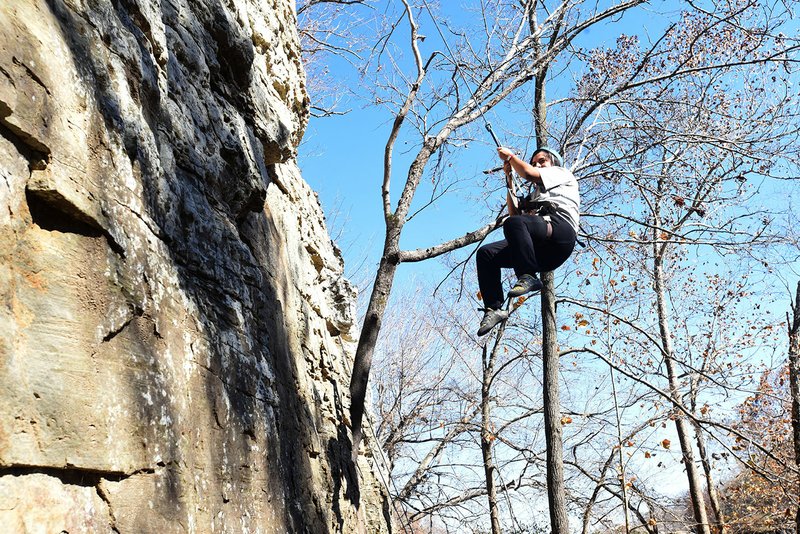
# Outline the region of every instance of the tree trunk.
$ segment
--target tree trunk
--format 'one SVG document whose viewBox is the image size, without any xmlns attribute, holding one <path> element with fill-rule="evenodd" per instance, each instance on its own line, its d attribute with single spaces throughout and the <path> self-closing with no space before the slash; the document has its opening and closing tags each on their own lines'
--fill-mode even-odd
<svg viewBox="0 0 800 534">
<path fill-rule="evenodd" d="M 686 418 L 676 404 L 675 408 L 675 423 L 688 480 L 690 498 L 696 525 L 694 531 L 698 534 L 710 534 L 702 485 L 696 464 L 695 465 L 689 425 Z M 667 371 L 670 395 L 677 404 L 680 397 L 679 380 L 673 356 L 674 352 L 671 334 L 667 319 L 668 315 L 666 307 L 663 266 L 663 256 L 658 252 L 654 258 L 654 287 L 656 295 L 660 334 L 662 343 L 664 361 Z"/>
<path fill-rule="evenodd" d="M 492 444 L 494 437 L 490 430 L 490 390 L 497 344 L 487 358 L 487 345 L 483 346 L 483 374 L 481 398 L 481 408 L 482 412 L 481 425 L 481 447 L 484 467 L 487 496 L 490 514 L 492 534 L 501 534 L 496 489 L 494 478 L 494 467 L 492 455 Z"/>
<path fill-rule="evenodd" d="M 569 534 L 568 518 L 566 512 L 562 441 L 562 428 L 560 408 L 558 376 L 559 364 L 559 353 L 555 315 L 554 276 L 552 272 L 542 273 L 543 288 L 541 293 L 543 374 L 544 398 L 544 414 L 547 457 L 547 481 L 549 508 L 552 534 Z"/>
<path fill-rule="evenodd" d="M 353 442 L 352 447 L 353 462 L 357 462 L 358 450 L 362 435 L 362 420 L 365 408 L 365 401 L 371 362 L 393 281 L 397 266 L 395 255 L 384 253 L 379 265 L 355 355 L 350 386 L 351 406 L 350 411 Z M 392 249 L 387 245 L 384 250 Z"/>
<path fill-rule="evenodd" d="M 569 534 L 568 518 L 566 510 L 563 460 L 562 426 L 561 419 L 558 377 L 559 363 L 559 352 L 555 316 L 554 272 L 544 272 L 542 276 L 543 288 L 541 292 L 543 376 L 543 388 L 544 415 L 547 457 L 547 482 L 549 509 L 552 534 Z M 535 127 L 538 148 L 547 144 L 547 108 L 545 94 L 545 83 L 547 72 L 547 66 L 542 66 L 536 76 L 534 109 Z M 537 39 L 536 43 L 537 51 L 541 51 L 541 44 Z M 532 15 L 531 22 L 535 28 L 535 19 Z"/>
<path fill-rule="evenodd" d="M 793 306 L 793 317 L 789 317 L 789 348 L 788 353 L 791 401 L 792 407 L 792 423 L 795 459 L 796 466 L 800 469 L 800 282 L 798 282 L 795 300 Z M 795 517 L 796 524 L 795 529 L 797 534 L 800 534 L 800 506 L 799 504 Z"/>
<path fill-rule="evenodd" d="M 728 529 L 725 523 L 724 513 L 722 509 L 717 488 L 705 446 L 705 440 L 700 426 L 695 424 L 696 439 L 698 447 L 698 451 L 704 471 L 711 509 L 714 515 L 714 530 L 715 534 L 726 534 Z"/>
</svg>

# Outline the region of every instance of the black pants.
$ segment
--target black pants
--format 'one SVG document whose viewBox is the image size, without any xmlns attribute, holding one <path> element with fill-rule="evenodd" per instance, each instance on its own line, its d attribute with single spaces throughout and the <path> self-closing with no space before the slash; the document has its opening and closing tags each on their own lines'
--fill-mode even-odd
<svg viewBox="0 0 800 534">
<path fill-rule="evenodd" d="M 518 215 L 509 217 L 503 225 L 505 240 L 484 245 L 478 249 L 476 257 L 479 286 L 485 307 L 500 309 L 505 299 L 501 278 L 501 268 L 513 268 L 518 277 L 524 274 L 534 274 L 553 270 L 564 263 L 572 253 L 577 237 L 575 231 L 568 222 L 557 216 L 551 216 L 552 236 L 547 238 L 547 221 L 538 215 Z"/>
</svg>

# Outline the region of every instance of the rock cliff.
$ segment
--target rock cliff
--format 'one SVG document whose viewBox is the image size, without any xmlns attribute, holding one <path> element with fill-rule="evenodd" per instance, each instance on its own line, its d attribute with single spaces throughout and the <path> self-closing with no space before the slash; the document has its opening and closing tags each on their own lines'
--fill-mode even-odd
<svg viewBox="0 0 800 534">
<path fill-rule="evenodd" d="M 349 364 L 354 344 L 354 291 L 342 275 L 342 258 L 329 239 L 318 200 L 299 174 L 292 158 L 307 120 L 307 102 L 292 0 L 4 0 L 0 5 L 0 379 L 0 520 L 5 532 L 311 532 L 389 532 L 387 498 L 370 456 L 351 463 L 347 421 Z"/>
</svg>

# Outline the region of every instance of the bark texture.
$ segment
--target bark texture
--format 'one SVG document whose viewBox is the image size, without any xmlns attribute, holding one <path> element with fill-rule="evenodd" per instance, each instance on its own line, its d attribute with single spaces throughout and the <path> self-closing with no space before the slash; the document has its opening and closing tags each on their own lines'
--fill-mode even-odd
<svg viewBox="0 0 800 534">
<path fill-rule="evenodd" d="M 682 410 L 676 404 L 675 409 L 675 424 L 687 477 L 689 485 L 689 493 L 695 522 L 694 531 L 698 534 L 711 534 L 706 509 L 704 492 L 699 471 L 694 458 L 690 424 Z M 656 253 L 654 261 L 654 288 L 656 299 L 663 358 L 667 373 L 670 396 L 674 399 L 680 399 L 682 395 L 679 382 L 678 372 L 674 358 L 674 352 L 668 320 L 668 314 L 664 284 L 663 255 Z"/>
<path fill-rule="evenodd" d="M 558 378 L 559 370 L 559 353 L 555 315 L 554 276 L 552 272 L 542 273 L 543 288 L 541 294 L 543 348 L 542 346 L 543 362 L 544 412 L 547 453 L 547 482 L 551 529 L 552 534 L 569 534 L 569 528 L 565 497 L 566 493 L 564 477 L 562 428 L 560 407 Z"/>
<path fill-rule="evenodd" d="M 800 470 L 800 282 L 798 282 L 792 316 L 788 318 L 789 330 L 789 347 L 788 356 L 789 364 L 792 424 L 795 459 L 795 464 Z M 800 534 L 800 507 L 798 507 L 795 517 L 795 525 L 796 533 Z"/>
<path fill-rule="evenodd" d="M 491 384 L 494 377 L 494 365 L 498 345 L 497 342 L 490 353 L 487 346 L 483 346 L 483 372 L 481 394 L 481 448 L 485 479 L 487 498 L 489 509 L 492 534 L 498 534 L 502 533 L 500 522 L 495 479 L 495 470 L 492 447 L 495 437 L 491 429 Z"/>
</svg>

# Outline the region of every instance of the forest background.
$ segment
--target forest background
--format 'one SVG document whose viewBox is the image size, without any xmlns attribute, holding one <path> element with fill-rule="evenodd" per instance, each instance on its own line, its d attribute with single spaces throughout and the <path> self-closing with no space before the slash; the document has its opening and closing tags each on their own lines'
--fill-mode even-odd
<svg viewBox="0 0 800 534">
<path fill-rule="evenodd" d="M 375 305 L 374 280 L 391 269 L 374 335 L 374 361 L 368 394 L 377 419 L 364 444 L 388 460 L 397 523 L 403 532 L 547 532 L 552 527 L 552 487 L 548 486 L 542 362 L 542 313 L 535 297 L 518 303 L 508 325 L 482 341 L 474 336 L 479 316 L 472 255 L 481 239 L 501 239 L 496 222 L 505 195 L 503 174 L 483 172 L 499 165 L 485 122 L 489 120 L 503 143 L 526 156 L 541 141 L 561 149 L 582 190 L 581 248 L 554 275 L 564 476 L 563 504 L 572 532 L 796 532 L 798 515 L 798 467 L 792 439 L 788 333 L 794 324 L 794 287 L 800 277 L 798 254 L 798 28 L 791 1 L 642 2 L 412 1 L 304 0 L 297 4 L 314 113 L 298 158 L 305 177 L 319 194 L 366 318 Z M 392 178 L 405 189 L 392 191 Z"/>
</svg>

